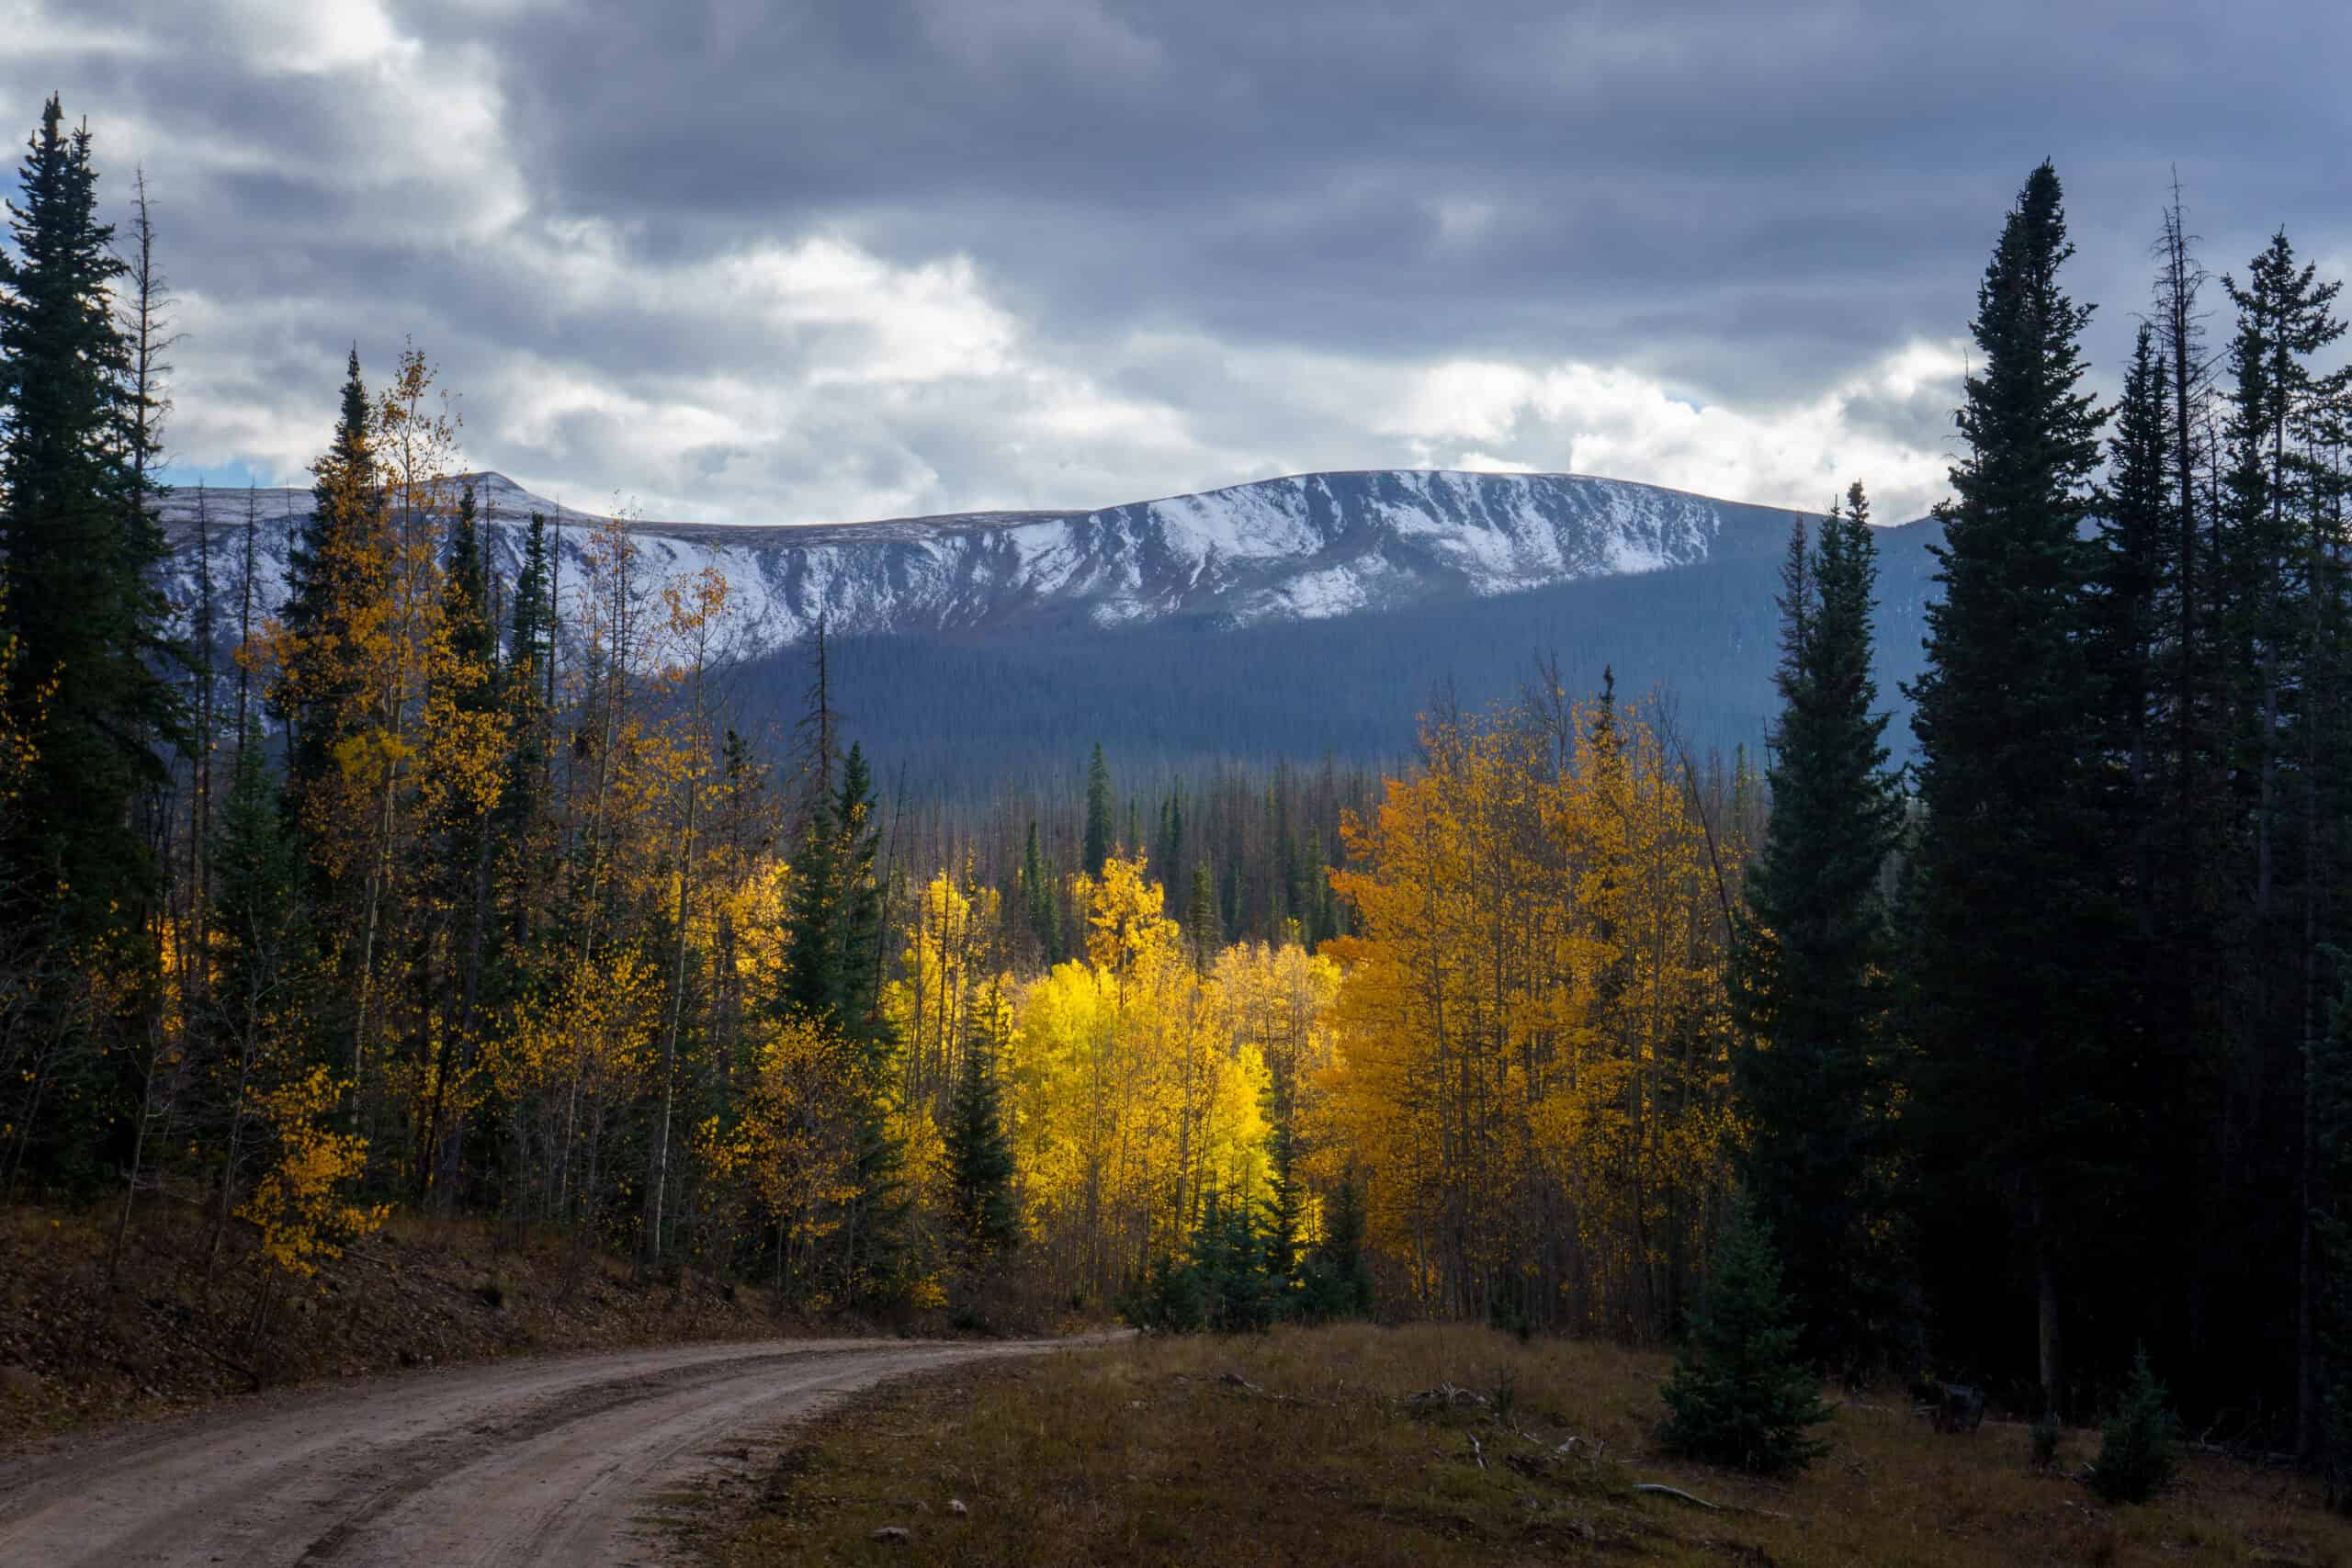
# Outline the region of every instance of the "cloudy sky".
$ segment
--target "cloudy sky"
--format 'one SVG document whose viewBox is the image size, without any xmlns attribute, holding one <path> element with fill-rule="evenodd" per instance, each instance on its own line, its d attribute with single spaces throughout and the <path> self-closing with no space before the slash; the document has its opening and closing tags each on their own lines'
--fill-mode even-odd
<svg viewBox="0 0 2352 1568">
<path fill-rule="evenodd" d="M 179 302 L 173 445 L 185 477 L 292 479 L 326 439 L 346 344 L 379 371 L 413 338 L 461 397 L 468 459 L 576 505 L 713 521 L 808 522 L 1008 506 L 1092 506 L 1315 468 L 1400 466 L 1573 469 L 1808 508 L 1860 477 L 1886 518 L 1913 515 L 1940 493 L 1973 288 L 2004 209 L 2032 164 L 2050 155 L 2068 184 L 2077 295 L 2103 303 L 2092 348 L 2112 367 L 2147 296 L 2149 243 L 2176 164 L 2210 265 L 2229 268 L 2280 224 L 2331 274 L 2352 252 L 2352 31 L 2330 0 L 2247 4 L 1580 4 L 1568 0 L 685 0 L 630 5 L 512 0 L 0 0 L 0 102 L 28 130 L 51 89 L 91 126 L 115 212 L 143 164 Z"/>
</svg>

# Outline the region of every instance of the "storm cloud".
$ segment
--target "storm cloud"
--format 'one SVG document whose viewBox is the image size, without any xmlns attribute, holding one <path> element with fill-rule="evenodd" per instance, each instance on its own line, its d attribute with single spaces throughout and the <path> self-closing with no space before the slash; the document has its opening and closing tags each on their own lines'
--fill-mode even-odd
<svg viewBox="0 0 2352 1568">
<path fill-rule="evenodd" d="M 2033 163 L 2052 156 L 2068 184 L 2077 296 L 2102 302 L 2090 346 L 2104 369 L 2120 362 L 2148 286 L 2147 246 L 2176 168 L 2212 269 L 2236 266 L 2278 225 L 2332 275 L 2346 259 L 2347 27 L 2330 5 L 1585 5 L 945 0 L 581 6 L 526 0 L 0 0 L 0 100 L 28 128 L 51 89 L 92 127 L 113 215 L 144 166 L 180 304 L 173 444 L 181 474 L 290 479 L 325 440 L 346 344 L 379 369 L 412 338 L 462 395 L 468 458 L 576 504 L 718 521 L 807 522 L 1000 506 L 1091 506 L 1311 468 L 1418 465 L 1593 471 L 1759 502 L 1814 507 L 1860 477 L 1886 518 L 1915 515 L 1941 492 L 1974 283 L 2007 203 Z"/>
</svg>

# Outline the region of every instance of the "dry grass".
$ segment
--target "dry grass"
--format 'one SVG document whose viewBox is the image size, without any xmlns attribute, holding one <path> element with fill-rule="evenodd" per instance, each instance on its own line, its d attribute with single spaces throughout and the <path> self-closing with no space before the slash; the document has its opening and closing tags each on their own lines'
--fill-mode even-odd
<svg viewBox="0 0 2352 1568">
<path fill-rule="evenodd" d="M 1768 1483 L 1664 1459 L 1653 1444 L 1666 1359 L 1601 1345 L 1517 1341 L 1479 1328 L 1350 1326 L 1233 1340 L 1148 1340 L 904 1382 L 864 1395 L 807 1433 L 754 1508 L 714 1517 L 704 1547 L 725 1568 L 805 1562 L 1490 1564 L 1600 1559 L 1715 1564 L 2352 1563 L 2352 1527 L 2321 1511 L 2306 1478 L 2192 1454 L 2175 1492 L 2148 1507 L 2107 1509 L 2067 1476 L 2032 1473 L 2024 1427 L 1989 1424 L 1973 1436 L 1939 1437 L 1897 1395 L 1849 1403 L 1827 1429 L 1833 1452 L 1793 1483 Z M 1487 1399 L 1436 1416 L 1410 1404 L 1411 1394 L 1450 1382 Z M 1724 1506 L 1720 1513 L 1633 1491 L 1634 1482 L 1664 1482 Z M 2096 1433 L 2071 1432 L 2061 1450 L 2061 1469 L 2078 1471 L 2096 1450 Z M 875 1541 L 886 1526 L 908 1530 L 906 1541 Z"/>
</svg>

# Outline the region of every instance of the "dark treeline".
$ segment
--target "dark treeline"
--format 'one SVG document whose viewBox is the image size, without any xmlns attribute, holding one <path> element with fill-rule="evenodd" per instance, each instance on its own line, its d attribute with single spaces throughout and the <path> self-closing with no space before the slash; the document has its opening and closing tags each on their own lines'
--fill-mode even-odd
<svg viewBox="0 0 2352 1568">
<path fill-rule="evenodd" d="M 2175 204 L 2161 220 L 2155 292 L 2113 407 L 2091 397 L 2079 339 L 2092 311 L 2063 288 L 2068 244 L 2057 175 L 2045 164 L 2026 184 L 1983 278 L 1924 675 L 1912 689 L 1919 758 L 1905 781 L 1892 775 L 1867 653 L 1868 592 L 1855 579 L 1852 528 L 1836 523 L 1787 567 L 1771 829 L 1749 884 L 1735 1078 L 1754 1124 L 1744 1175 L 1789 1258 L 1816 1354 L 1828 1362 L 1928 1354 L 1939 1367 L 1996 1382 L 2018 1404 L 2083 1414 L 2121 1384 L 2141 1345 L 2216 1429 L 2343 1461 L 2347 1411 L 2342 1027 L 2346 784 L 2346 380 L 2320 362 L 2343 331 L 2335 295 L 2280 233 L 2241 272 L 2208 277 Z"/>
<path fill-rule="evenodd" d="M 617 522 L 568 558 L 537 527 L 518 573 L 491 571 L 429 364 L 412 349 L 373 390 L 352 354 L 282 604 L 256 603 L 251 509 L 198 527 L 192 602 L 166 604 L 154 521 L 170 313 L 142 185 L 127 236 L 101 223 L 91 141 L 50 103 L 23 164 L 0 295 L 0 1179 L 8 1194 L 179 1206 L 209 1282 L 231 1235 L 252 1239 L 254 1316 L 395 1202 L 485 1213 L 670 1269 L 692 1260 L 818 1307 L 933 1308 L 1020 1266 L 1057 1299 L 1217 1322 L 1277 1318 L 1320 1280 L 1327 1310 L 1407 1309 L 1653 1337 L 1676 1331 L 1732 1202 L 1744 1197 L 1783 1260 L 1812 1361 L 1827 1371 L 1936 1371 L 1989 1383 L 2018 1406 L 2088 1416 L 2115 1396 L 2141 1348 L 2205 1423 L 2342 1471 L 2352 1444 L 2352 974 L 2346 449 L 2352 417 L 2335 293 L 2279 234 L 2241 271 L 2207 275 L 2177 199 L 2159 223 L 2155 293 L 2112 407 L 2091 397 L 2057 175 L 2030 176 L 1984 271 L 1921 659 L 1889 659 L 1893 555 L 1859 485 L 1784 558 L 1762 778 L 1668 699 L 1617 697 L 1665 681 L 1675 625 L 1582 626 L 1573 658 L 1520 671 L 1500 712 L 1431 698 L 1414 760 L 1217 761 L 1217 725 L 1318 672 L 1279 656 L 1308 632 L 1162 633 L 1163 660 L 1084 675 L 1181 697 L 1184 667 L 1228 683 L 1183 734 L 1073 728 L 985 788 L 939 788 L 923 703 L 950 739 L 975 732 L 988 693 L 952 682 L 885 704 L 892 651 L 820 638 L 791 676 L 723 671 L 729 585 L 713 574 L 655 579 Z M 1453 611 L 1384 622 L 1380 657 L 1425 693 L 1444 655 L 1398 646 L 1398 626 L 1469 626 Z M 1915 747 L 1890 731 L 1891 667 L 1908 678 Z"/>
</svg>

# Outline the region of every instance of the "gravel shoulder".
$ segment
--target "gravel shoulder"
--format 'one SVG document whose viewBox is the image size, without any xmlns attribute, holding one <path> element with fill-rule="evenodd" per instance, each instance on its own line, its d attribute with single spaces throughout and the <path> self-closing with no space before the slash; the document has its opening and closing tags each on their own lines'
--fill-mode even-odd
<svg viewBox="0 0 2352 1568">
<path fill-rule="evenodd" d="M 263 1396 L 183 1419 L 76 1438 L 0 1463 L 0 1561 L 22 1565 L 297 1564 L 650 1564 L 671 1561 L 662 1506 L 729 1473 L 749 1473 L 759 1440 L 841 1397 L 894 1376 L 964 1362 L 1039 1353 L 1071 1341 L 937 1342 L 893 1340 L 764 1340 L 553 1357 L 391 1377 Z"/>
</svg>

